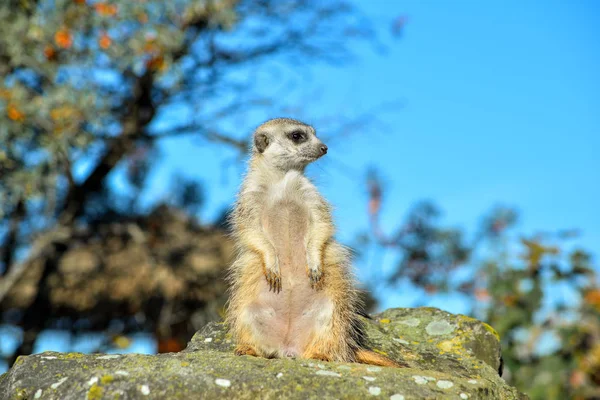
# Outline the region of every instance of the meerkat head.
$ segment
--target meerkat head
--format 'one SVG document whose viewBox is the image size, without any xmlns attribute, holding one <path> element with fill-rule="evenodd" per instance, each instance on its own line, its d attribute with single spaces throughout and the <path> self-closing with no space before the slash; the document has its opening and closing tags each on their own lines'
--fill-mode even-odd
<svg viewBox="0 0 600 400">
<path fill-rule="evenodd" d="M 267 121 L 257 128 L 254 134 L 253 141 L 253 153 L 259 153 L 270 164 L 282 170 L 288 171 L 293 169 L 302 170 L 310 163 L 316 160 L 327 153 L 328 147 L 316 137 L 315 129 L 309 125 L 296 120 L 285 118 L 278 118 Z"/>
</svg>

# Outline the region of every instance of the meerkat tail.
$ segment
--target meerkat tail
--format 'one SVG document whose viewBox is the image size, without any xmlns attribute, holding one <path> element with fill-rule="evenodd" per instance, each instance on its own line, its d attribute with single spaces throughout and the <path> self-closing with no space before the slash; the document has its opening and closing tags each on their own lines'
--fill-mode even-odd
<svg viewBox="0 0 600 400">
<path fill-rule="evenodd" d="M 396 362 L 387 357 L 370 350 L 362 349 L 358 349 L 355 354 L 356 363 L 357 362 L 364 364 L 389 367 L 394 367 L 399 368 L 406 367 L 406 365 L 403 365 Z"/>
</svg>

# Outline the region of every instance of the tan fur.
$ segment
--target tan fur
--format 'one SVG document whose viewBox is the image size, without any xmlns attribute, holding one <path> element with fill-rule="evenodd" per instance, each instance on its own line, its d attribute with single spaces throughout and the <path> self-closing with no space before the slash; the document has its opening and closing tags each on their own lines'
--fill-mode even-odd
<svg viewBox="0 0 600 400">
<path fill-rule="evenodd" d="M 247 175 L 241 187 L 231 220 L 233 235 L 237 250 L 237 257 L 230 269 L 230 300 L 228 306 L 227 321 L 237 345 L 236 353 L 270 358 L 277 357 L 295 357 L 335 361 L 358 362 L 386 366 L 400 366 L 388 358 L 362 348 L 361 324 L 358 319 L 359 298 L 352 273 L 348 250 L 334 240 L 334 230 L 330 207 L 314 186 L 304 175 L 306 165 L 323 155 L 327 149 L 316 137 L 314 129 L 308 125 L 291 119 L 277 119 L 268 121 L 257 129 L 254 135 L 255 143 Z M 303 141 L 292 140 L 295 131 Z"/>
<path fill-rule="evenodd" d="M 406 366 L 396 362 L 383 355 L 376 353 L 376 352 L 364 349 L 358 349 L 356 352 L 356 362 L 373 365 L 392 367 L 400 368 Z"/>
</svg>

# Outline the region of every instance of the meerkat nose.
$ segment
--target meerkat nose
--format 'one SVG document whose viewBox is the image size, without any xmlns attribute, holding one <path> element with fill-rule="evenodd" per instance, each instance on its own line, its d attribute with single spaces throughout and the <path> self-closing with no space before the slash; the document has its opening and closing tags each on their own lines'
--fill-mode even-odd
<svg viewBox="0 0 600 400">
<path fill-rule="evenodd" d="M 322 155 L 326 154 L 328 150 L 328 147 L 326 145 L 322 145 L 320 148 Z"/>
</svg>

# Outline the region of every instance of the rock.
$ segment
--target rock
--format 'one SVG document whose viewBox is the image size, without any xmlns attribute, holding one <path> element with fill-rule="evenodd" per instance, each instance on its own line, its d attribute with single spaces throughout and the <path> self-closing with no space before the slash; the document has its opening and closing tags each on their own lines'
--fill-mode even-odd
<svg viewBox="0 0 600 400">
<path fill-rule="evenodd" d="M 406 363 L 408 368 L 385 368 L 359 364 L 302 360 L 266 359 L 233 355 L 234 346 L 224 324 L 211 323 L 193 337 L 185 352 L 156 355 L 109 355 L 48 352 L 19 358 L 10 371 L 0 377 L 0 399 L 190 399 L 194 398 L 213 399 L 297 398 L 302 399 L 380 398 L 385 399 L 523 399 L 527 397 L 505 383 L 498 373 L 501 364 L 498 334 L 486 324 L 465 316 L 452 314 L 433 308 L 390 309 L 365 321 L 368 339 L 374 350 Z"/>
</svg>

